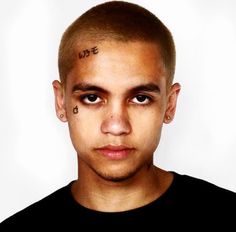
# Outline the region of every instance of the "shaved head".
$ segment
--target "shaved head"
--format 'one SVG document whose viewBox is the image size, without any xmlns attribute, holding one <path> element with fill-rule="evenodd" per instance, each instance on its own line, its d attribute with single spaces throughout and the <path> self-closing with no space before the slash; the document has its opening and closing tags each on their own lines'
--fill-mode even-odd
<svg viewBox="0 0 236 232">
<path fill-rule="evenodd" d="M 94 42 L 96 45 L 103 41 L 112 41 L 127 42 L 138 41 L 154 43 L 157 45 L 160 52 L 165 70 L 168 85 L 172 83 L 175 69 L 175 45 L 171 33 L 167 28 L 154 14 L 142 7 L 135 4 L 121 1 L 111 1 L 96 6 L 87 11 L 83 14 L 70 25 L 64 33 L 60 45 L 58 62 L 60 78 L 62 83 L 65 84 L 67 76 L 73 67 L 75 62 L 78 57 L 78 48 L 89 42 Z"/>
</svg>

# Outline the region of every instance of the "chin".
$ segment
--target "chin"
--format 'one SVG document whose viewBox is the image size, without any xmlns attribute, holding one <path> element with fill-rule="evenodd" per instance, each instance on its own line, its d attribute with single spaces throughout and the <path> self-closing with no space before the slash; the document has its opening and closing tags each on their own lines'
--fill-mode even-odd
<svg viewBox="0 0 236 232">
<path fill-rule="evenodd" d="M 101 177 L 105 180 L 111 182 L 124 182 L 130 179 L 132 177 L 130 176 L 114 176 L 108 175 L 104 176 L 105 175 L 101 176 L 99 177 Z"/>
<path fill-rule="evenodd" d="M 131 171 L 127 171 L 122 173 L 121 171 L 117 172 L 97 172 L 98 175 L 103 179 L 107 181 L 114 182 L 124 182 L 129 180 L 136 174 L 138 170 L 129 170 Z"/>
</svg>

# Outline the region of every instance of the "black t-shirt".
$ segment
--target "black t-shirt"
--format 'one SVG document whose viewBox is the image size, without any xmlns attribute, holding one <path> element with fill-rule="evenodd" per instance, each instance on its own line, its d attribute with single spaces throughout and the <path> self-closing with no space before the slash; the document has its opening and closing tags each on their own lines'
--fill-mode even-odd
<svg viewBox="0 0 236 232">
<path fill-rule="evenodd" d="M 144 206 L 134 209 L 122 212 L 100 212 L 86 208 L 76 202 L 72 195 L 71 190 L 72 182 L 66 186 L 8 218 L 0 224 L 0 231 L 58 231 L 89 231 L 89 229 L 95 229 L 98 231 L 115 231 L 123 229 L 125 232 L 129 227 L 132 231 L 144 228 L 146 230 L 152 228 L 153 231 L 166 231 L 173 228 L 178 231 L 201 231 L 217 229 L 224 229 L 221 231 L 229 231 L 228 228 L 232 231 L 236 231 L 236 193 L 222 188 L 205 181 L 185 175 L 181 175 L 174 172 L 174 177 L 173 182 L 167 190 L 156 200 Z"/>
</svg>

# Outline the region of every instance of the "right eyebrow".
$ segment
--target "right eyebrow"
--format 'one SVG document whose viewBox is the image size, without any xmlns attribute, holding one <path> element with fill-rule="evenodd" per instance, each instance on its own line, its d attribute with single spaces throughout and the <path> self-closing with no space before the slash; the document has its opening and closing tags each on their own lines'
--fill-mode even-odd
<svg viewBox="0 0 236 232">
<path fill-rule="evenodd" d="M 77 83 L 79 84 L 75 84 L 72 89 L 72 93 L 79 91 L 84 91 L 82 92 L 89 91 L 96 91 L 104 93 L 108 93 L 108 91 L 98 86 L 86 83 Z"/>
</svg>

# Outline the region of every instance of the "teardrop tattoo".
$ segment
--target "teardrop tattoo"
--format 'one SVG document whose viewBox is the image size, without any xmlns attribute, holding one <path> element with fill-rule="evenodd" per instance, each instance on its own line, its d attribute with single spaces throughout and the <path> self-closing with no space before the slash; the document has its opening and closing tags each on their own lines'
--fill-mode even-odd
<svg viewBox="0 0 236 232">
<path fill-rule="evenodd" d="M 75 106 L 73 109 L 73 114 L 78 114 L 78 106 Z"/>
</svg>

